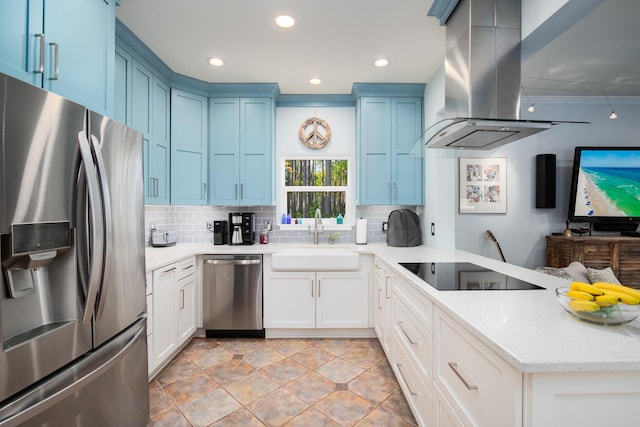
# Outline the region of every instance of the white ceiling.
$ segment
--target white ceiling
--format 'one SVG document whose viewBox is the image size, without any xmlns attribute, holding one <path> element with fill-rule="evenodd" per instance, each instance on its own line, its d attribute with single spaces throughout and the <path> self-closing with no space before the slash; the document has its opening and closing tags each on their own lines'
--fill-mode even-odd
<svg viewBox="0 0 640 427">
<path fill-rule="evenodd" d="M 426 83 L 444 62 L 444 29 L 435 18 L 426 15 L 433 1 L 427 0 L 156 0 L 123 0 L 117 11 L 117 17 L 175 72 L 208 82 L 276 82 L 283 94 L 349 94 L 354 82 L 381 82 Z M 525 62 L 522 67 L 522 82 L 530 95 L 601 95 L 603 88 L 608 95 L 640 95 L 640 27 L 637 22 L 640 11 L 640 0 L 607 0 L 605 3 Z M 283 12 L 296 18 L 296 26 L 287 30 L 278 28 L 273 20 Z M 223 68 L 213 68 L 206 61 L 213 56 L 219 56 L 226 62 Z M 389 66 L 377 69 L 372 63 L 379 57 L 389 58 Z M 315 87 L 307 82 L 312 77 L 320 78 L 323 83 Z"/>
</svg>

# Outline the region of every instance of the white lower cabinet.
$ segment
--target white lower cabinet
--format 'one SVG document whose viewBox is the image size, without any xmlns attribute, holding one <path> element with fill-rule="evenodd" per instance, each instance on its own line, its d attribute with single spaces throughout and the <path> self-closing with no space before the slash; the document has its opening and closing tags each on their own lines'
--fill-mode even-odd
<svg viewBox="0 0 640 427">
<path fill-rule="evenodd" d="M 637 409 L 640 402 L 640 372 L 572 372 L 570 373 L 547 373 L 525 374 L 524 399 L 525 404 L 524 415 L 524 425 L 528 427 L 552 427 L 621 426 L 631 427 L 640 425 Z"/>
<path fill-rule="evenodd" d="M 149 353 L 149 371 L 151 375 L 163 367 L 174 355 L 178 348 L 192 336 L 196 329 L 197 302 L 196 285 L 196 265 L 195 256 L 152 271 L 152 290 L 151 307 L 148 307 L 148 321 L 152 322 L 152 339 L 148 339 Z"/>
<path fill-rule="evenodd" d="M 389 355 L 389 350 L 391 318 L 391 303 L 392 299 L 391 290 L 391 269 L 377 256 L 374 261 L 374 330 L 386 354 Z"/>
<path fill-rule="evenodd" d="M 522 374 L 498 356 L 446 315 L 436 310 L 434 335 L 435 339 L 435 368 L 434 375 L 435 381 L 444 398 L 464 425 L 470 425 L 500 427 L 522 426 Z"/>
<path fill-rule="evenodd" d="M 359 272 L 273 272 L 265 274 L 264 313 L 264 320 L 265 328 L 366 328 L 368 324 L 368 283 L 367 276 Z"/>
</svg>

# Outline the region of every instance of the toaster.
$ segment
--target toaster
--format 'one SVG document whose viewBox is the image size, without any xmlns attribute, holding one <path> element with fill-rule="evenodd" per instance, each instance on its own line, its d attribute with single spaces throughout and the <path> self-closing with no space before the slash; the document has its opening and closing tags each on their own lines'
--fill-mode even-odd
<svg viewBox="0 0 640 427">
<path fill-rule="evenodd" d="M 154 247 L 166 247 L 175 245 L 177 242 L 177 238 L 174 231 L 159 230 L 151 229 L 151 245 Z"/>
</svg>

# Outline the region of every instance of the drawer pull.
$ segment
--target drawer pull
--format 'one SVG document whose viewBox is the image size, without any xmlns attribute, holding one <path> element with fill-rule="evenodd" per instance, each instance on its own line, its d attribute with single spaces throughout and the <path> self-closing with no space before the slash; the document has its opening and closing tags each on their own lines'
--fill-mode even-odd
<svg viewBox="0 0 640 427">
<path fill-rule="evenodd" d="M 409 342 L 413 345 L 418 345 L 418 342 L 414 341 L 413 340 L 406 331 L 403 326 L 405 322 L 399 321 L 397 322 L 400 329 L 403 333 Z"/>
<path fill-rule="evenodd" d="M 412 391 L 412 390 L 409 384 L 406 380 L 405 376 L 402 370 L 402 364 L 398 363 L 396 365 L 404 383 L 405 383 L 409 392 L 412 396 L 416 396 L 419 394 Z"/>
<path fill-rule="evenodd" d="M 169 269 L 163 271 L 163 275 L 165 273 L 173 272 L 172 271 L 176 270 L 176 267 L 173 267 Z"/>
<path fill-rule="evenodd" d="M 457 368 L 457 363 L 455 362 L 448 362 L 448 364 L 457 376 L 463 383 L 468 390 L 477 390 L 479 386 L 475 385 L 470 385 L 464 378 L 460 373 Z"/>
<path fill-rule="evenodd" d="M 183 271 L 187 270 L 194 267 L 194 266 L 195 265 L 191 264 L 187 266 L 182 268 Z"/>
</svg>

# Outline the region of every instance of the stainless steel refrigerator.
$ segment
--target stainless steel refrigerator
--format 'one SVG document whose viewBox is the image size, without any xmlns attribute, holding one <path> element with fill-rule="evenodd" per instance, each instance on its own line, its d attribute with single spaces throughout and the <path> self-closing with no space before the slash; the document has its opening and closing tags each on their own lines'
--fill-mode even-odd
<svg viewBox="0 0 640 427">
<path fill-rule="evenodd" d="M 142 134 L 53 94 L 0 73 L 0 349 L 0 426 L 145 426 L 149 417 L 145 299 Z"/>
</svg>

